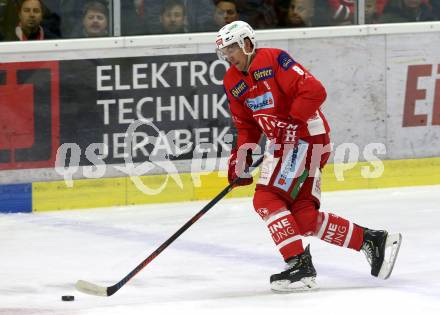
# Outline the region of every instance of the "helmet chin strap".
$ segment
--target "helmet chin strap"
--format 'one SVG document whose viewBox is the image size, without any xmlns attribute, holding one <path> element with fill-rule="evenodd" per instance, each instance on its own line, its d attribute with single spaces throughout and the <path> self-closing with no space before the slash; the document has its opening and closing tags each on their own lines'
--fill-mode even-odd
<svg viewBox="0 0 440 315">
<path fill-rule="evenodd" d="M 255 52 L 255 46 L 254 46 L 251 52 L 247 53 L 244 47 L 242 49 L 244 53 L 247 57 L 247 63 L 245 68 L 245 72 L 248 72 L 249 68 Z"/>
</svg>

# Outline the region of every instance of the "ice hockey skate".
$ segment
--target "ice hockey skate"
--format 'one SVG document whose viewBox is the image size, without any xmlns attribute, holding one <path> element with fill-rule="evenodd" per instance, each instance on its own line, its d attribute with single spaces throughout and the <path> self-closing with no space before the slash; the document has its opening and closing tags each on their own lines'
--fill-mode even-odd
<svg viewBox="0 0 440 315">
<path fill-rule="evenodd" d="M 396 234 L 390 234 L 386 231 L 380 230 L 373 230 L 365 228 L 364 231 L 364 241 L 361 249 L 366 256 L 367 260 L 371 267 L 371 274 L 374 276 L 384 280 L 389 278 L 391 274 L 401 245 L 402 237 L 400 233 Z"/>
<path fill-rule="evenodd" d="M 296 256 L 289 260 L 286 267 L 286 270 L 277 274 L 273 274 L 270 278 L 271 287 L 272 291 L 281 293 L 312 290 L 318 287 L 315 281 L 316 271 L 313 265 L 310 253 L 310 245 L 308 245 L 303 253 Z"/>
</svg>

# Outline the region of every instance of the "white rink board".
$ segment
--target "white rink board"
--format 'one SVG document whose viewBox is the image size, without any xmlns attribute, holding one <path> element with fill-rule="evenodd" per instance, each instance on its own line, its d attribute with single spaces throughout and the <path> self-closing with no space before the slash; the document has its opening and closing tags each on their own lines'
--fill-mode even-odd
<svg viewBox="0 0 440 315">
<path fill-rule="evenodd" d="M 323 110 L 330 123 L 332 141 L 336 147 L 342 143 L 355 143 L 361 151 L 370 143 L 386 143 L 386 128 L 385 75 L 384 70 L 386 66 L 384 57 L 385 47 L 384 35 L 383 36 L 346 37 L 323 39 L 303 39 L 290 41 L 289 50 L 297 61 L 301 63 L 313 73 L 325 86 L 328 94 Z"/>
</svg>

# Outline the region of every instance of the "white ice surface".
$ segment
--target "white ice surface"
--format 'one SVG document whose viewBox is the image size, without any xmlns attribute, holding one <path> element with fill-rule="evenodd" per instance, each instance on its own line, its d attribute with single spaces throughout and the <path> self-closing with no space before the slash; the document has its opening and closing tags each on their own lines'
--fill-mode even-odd
<svg viewBox="0 0 440 315">
<path fill-rule="evenodd" d="M 349 191 L 323 194 L 322 209 L 345 217 L 361 225 L 403 233 L 403 241 L 399 256 L 391 278 L 385 281 L 371 277 L 369 267 L 363 254 L 330 245 L 312 238 L 306 238 L 305 243 L 310 242 L 314 264 L 318 273 L 319 291 L 290 294 L 273 294 L 269 288 L 269 276 L 283 269 L 284 263 L 273 244 L 266 227 L 253 209 L 251 199 L 231 199 L 221 201 L 168 248 L 114 295 L 110 297 L 94 297 L 75 291 L 74 284 L 79 278 L 108 287 L 121 279 L 204 206 L 207 202 L 175 203 L 130 207 L 32 214 L 0 214 L 0 314 L 79 314 L 204 314 L 302 314 L 357 314 L 440 314 L 440 186 L 418 187 L 379 190 Z M 75 302 L 61 302 L 60 295 L 75 295 Z"/>
</svg>

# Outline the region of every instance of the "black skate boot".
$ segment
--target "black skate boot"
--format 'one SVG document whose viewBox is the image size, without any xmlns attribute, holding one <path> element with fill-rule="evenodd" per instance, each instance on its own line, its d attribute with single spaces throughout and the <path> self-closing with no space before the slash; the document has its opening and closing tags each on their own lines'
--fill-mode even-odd
<svg viewBox="0 0 440 315">
<path fill-rule="evenodd" d="M 290 292 L 308 290 L 313 289 L 317 287 L 315 280 L 316 275 L 316 271 L 313 265 L 310 253 L 310 245 L 308 245 L 303 253 L 291 258 L 287 263 L 287 269 L 280 273 L 274 274 L 270 277 L 271 289 L 276 292 Z"/>
<path fill-rule="evenodd" d="M 364 240 L 361 249 L 366 256 L 367 260 L 371 267 L 371 275 L 383 279 L 387 279 L 391 273 L 399 250 L 402 238 L 400 234 L 389 235 L 387 231 L 381 230 L 372 230 L 364 227 Z M 386 251 L 387 247 L 391 249 L 389 257 L 387 259 Z"/>
</svg>

